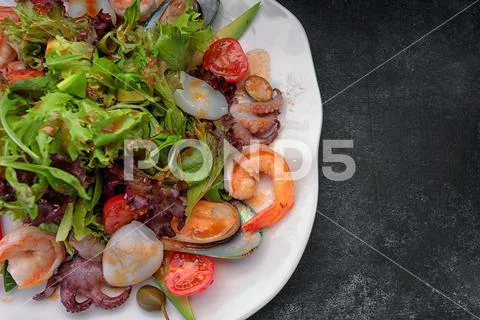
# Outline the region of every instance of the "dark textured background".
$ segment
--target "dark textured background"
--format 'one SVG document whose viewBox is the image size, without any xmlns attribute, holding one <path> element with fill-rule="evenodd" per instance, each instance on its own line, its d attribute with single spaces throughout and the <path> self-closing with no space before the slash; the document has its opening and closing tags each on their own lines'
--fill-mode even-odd
<svg viewBox="0 0 480 320">
<path fill-rule="evenodd" d="M 463 13 L 324 106 L 323 139 L 354 139 L 355 148 L 349 152 L 357 162 L 357 174 L 348 182 L 332 182 L 320 176 L 319 210 L 444 294 L 476 315 L 480 315 L 480 162 L 479 144 L 480 101 L 480 2 Z M 252 320 L 274 319 L 475 319 L 460 307 L 318 214 L 309 245 L 297 270 L 282 292 Z M 472 2 L 452 0 L 434 1 L 334 0 L 279 0 L 303 22 L 310 40 L 322 97 L 326 100 L 464 8 Z"/>
</svg>

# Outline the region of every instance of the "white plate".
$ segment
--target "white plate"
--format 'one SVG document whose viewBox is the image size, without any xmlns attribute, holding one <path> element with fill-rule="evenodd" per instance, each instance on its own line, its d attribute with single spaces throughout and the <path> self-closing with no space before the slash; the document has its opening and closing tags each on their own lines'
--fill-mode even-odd
<svg viewBox="0 0 480 320">
<path fill-rule="evenodd" d="M 264 0 L 258 16 L 249 30 L 240 41 L 246 51 L 257 48 L 264 48 L 270 52 L 272 59 L 272 83 L 284 92 L 288 102 L 283 113 L 283 128 L 280 138 L 294 140 L 304 143 L 312 155 L 312 166 L 306 177 L 296 182 L 296 205 L 289 215 L 272 228 L 265 231 L 263 241 L 260 247 L 254 254 L 242 261 L 225 262 L 221 261 L 216 264 L 215 283 L 204 293 L 192 299 L 192 306 L 198 320 L 216 320 L 245 319 L 253 314 L 269 302 L 284 286 L 298 265 L 310 235 L 314 220 L 318 193 L 318 178 L 317 157 L 322 121 L 322 105 L 308 40 L 303 28 L 295 16 L 275 1 L 271 0 Z M 150 314 L 139 309 L 135 301 L 136 288 L 126 304 L 119 309 L 106 311 L 93 307 L 83 313 L 74 315 L 66 313 L 58 298 L 52 301 L 36 302 L 31 300 L 33 293 L 41 291 L 42 287 L 34 290 L 13 293 L 11 297 L 0 297 L 0 318 L 9 320 L 16 319 L 111 319 L 119 320 L 162 319 L 161 315 L 156 313 Z M 259 0 L 223 0 L 220 17 L 217 24 L 223 25 L 232 20 Z M 293 167 L 300 161 L 297 153 L 288 153 L 284 155 Z M 171 320 L 182 319 L 170 304 L 169 311 Z"/>
</svg>

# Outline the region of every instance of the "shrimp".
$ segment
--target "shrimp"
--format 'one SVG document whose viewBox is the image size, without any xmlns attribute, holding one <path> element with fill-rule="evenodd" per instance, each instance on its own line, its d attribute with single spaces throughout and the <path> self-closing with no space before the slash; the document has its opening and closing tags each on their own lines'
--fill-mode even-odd
<svg viewBox="0 0 480 320">
<path fill-rule="evenodd" d="M 231 178 L 227 172 L 227 179 L 232 178 L 226 184 L 228 191 L 233 198 L 241 200 L 248 200 L 254 197 L 260 174 L 264 174 L 272 178 L 274 199 L 273 203 L 260 212 L 243 226 L 244 231 L 253 232 L 265 227 L 269 227 L 277 222 L 288 213 L 293 206 L 295 201 L 295 187 L 290 169 L 285 159 L 268 147 L 263 145 L 259 145 L 246 148 L 243 153 L 243 157 L 231 168 Z M 230 170 L 227 166 L 226 170 Z"/>
<path fill-rule="evenodd" d="M 17 56 L 16 51 L 12 48 L 8 42 L 8 38 L 4 32 L 0 32 L 0 68 L 4 67 L 8 64 L 16 60 Z M 14 10 L 10 7 L 0 7 L 0 22 L 6 19 L 10 19 L 13 21 L 18 21 L 19 19 L 17 15 Z"/>
<path fill-rule="evenodd" d="M 269 53 L 265 50 L 261 49 L 256 49 L 246 53 L 247 58 L 249 63 L 249 75 L 256 75 L 261 77 L 265 79 L 269 79 L 271 71 L 271 64 L 270 57 Z"/>
<path fill-rule="evenodd" d="M 0 21 L 2 21 L 8 18 L 15 22 L 19 22 L 19 18 L 15 11 L 12 7 L 2 6 L 0 6 Z"/>
<path fill-rule="evenodd" d="M 0 33 L 0 68 L 4 68 L 7 64 L 16 60 L 17 54 L 15 50 L 11 47 L 5 34 L 1 32 Z"/>
<path fill-rule="evenodd" d="M 144 21 L 152 14 L 154 10 L 158 8 L 163 2 L 165 0 L 141 0 L 140 3 L 141 20 Z M 110 4 L 116 14 L 123 17 L 127 8 L 133 3 L 133 0 L 110 0 Z"/>
<path fill-rule="evenodd" d="M 65 260 L 65 250 L 62 244 L 56 242 L 54 234 L 41 232 L 37 228 L 30 226 L 23 226 L 4 237 L 0 242 L 0 263 L 4 263 L 8 259 L 8 272 L 10 273 L 20 289 L 33 287 L 45 282 L 52 276 L 57 268 Z"/>
</svg>

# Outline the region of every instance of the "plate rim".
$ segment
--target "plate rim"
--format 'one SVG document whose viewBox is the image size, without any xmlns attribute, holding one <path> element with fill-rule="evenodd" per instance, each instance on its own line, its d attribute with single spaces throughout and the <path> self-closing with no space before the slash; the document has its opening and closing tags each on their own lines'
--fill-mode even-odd
<svg viewBox="0 0 480 320">
<path fill-rule="evenodd" d="M 323 103 L 312 53 L 308 36 L 302 23 L 292 12 L 276 0 L 259 0 L 264 5 L 272 5 L 284 12 L 290 21 L 298 26 L 300 31 L 299 37 L 304 37 L 306 43 L 305 58 L 304 62 L 310 65 L 313 71 L 313 78 L 315 83 L 311 84 L 311 89 L 315 96 L 318 94 L 319 101 L 318 110 L 319 115 L 318 132 L 314 137 L 316 142 L 312 150 L 313 154 L 312 163 L 312 169 L 311 173 L 317 176 L 314 188 L 315 193 L 312 206 L 310 215 L 306 216 L 305 228 L 302 240 L 299 242 L 298 251 L 293 261 L 289 266 L 285 268 L 287 271 L 283 277 L 274 282 L 267 288 L 268 294 L 262 300 L 250 300 L 250 302 L 243 311 L 239 311 L 237 320 L 241 320 L 246 319 L 252 316 L 262 309 L 274 299 L 280 292 L 291 278 L 298 266 L 303 256 L 310 239 L 316 217 L 316 213 L 318 202 L 319 182 L 320 174 L 318 166 L 319 162 L 319 152 L 323 126 Z M 96 317 L 90 313 L 89 317 Z"/>
<path fill-rule="evenodd" d="M 314 150 L 314 157 L 312 162 L 313 170 L 317 174 L 317 178 L 315 188 L 315 198 L 313 211 L 308 222 L 307 227 L 305 241 L 301 244 L 294 263 L 290 265 L 290 267 L 286 275 L 282 280 L 275 283 L 274 288 L 266 298 L 256 303 L 255 306 L 241 316 L 240 319 L 247 319 L 255 314 L 262 309 L 274 299 L 286 285 L 296 270 L 303 256 L 310 239 L 316 216 L 318 202 L 319 184 L 319 172 L 318 168 L 319 160 L 319 152 L 323 126 L 323 102 L 319 86 L 309 39 L 305 29 L 300 20 L 288 9 L 276 0 L 263 0 L 262 3 L 269 2 L 279 8 L 287 14 L 287 16 L 299 26 L 302 33 L 301 34 L 305 39 L 308 50 L 307 54 L 309 59 L 308 63 L 312 66 L 315 80 L 315 84 L 312 84 L 313 88 L 318 94 L 320 102 L 319 110 L 320 116 L 320 126 L 316 146 Z"/>
</svg>

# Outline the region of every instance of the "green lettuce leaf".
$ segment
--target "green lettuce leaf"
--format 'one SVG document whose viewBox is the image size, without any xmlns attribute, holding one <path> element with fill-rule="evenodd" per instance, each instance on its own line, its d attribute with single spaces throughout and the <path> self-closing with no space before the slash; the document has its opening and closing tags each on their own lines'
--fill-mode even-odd
<svg viewBox="0 0 480 320">
<path fill-rule="evenodd" d="M 19 101 L 10 99 L 6 93 L 1 100 L 5 102 L 5 106 L 0 109 L 0 121 L 9 137 L 17 146 L 37 163 L 48 166 L 52 154 L 67 154 L 73 161 L 80 157 L 87 160 L 90 167 L 105 167 L 111 164 L 119 155 L 123 149 L 124 139 L 141 139 L 150 137 L 150 115 L 146 112 L 139 110 L 127 108 L 106 110 L 97 102 L 87 99 L 78 100 L 70 95 L 62 92 L 47 93 L 33 108 L 28 109 L 26 113 L 18 112 Z M 14 114 L 9 113 L 10 109 Z"/>
<path fill-rule="evenodd" d="M 159 36 L 153 50 L 155 56 L 159 57 L 167 63 L 170 69 L 177 70 L 184 70 L 187 66 L 191 56 L 191 52 L 189 52 L 190 38 L 188 35 L 184 35 L 178 27 L 171 25 L 161 25 L 159 28 Z"/>
<path fill-rule="evenodd" d="M 100 237 L 104 238 L 106 237 L 104 232 L 103 225 L 99 222 L 97 217 L 94 214 L 88 207 L 89 206 L 84 200 L 80 200 L 76 202 L 75 207 L 73 213 L 73 218 L 72 223 L 75 240 L 81 241 L 85 236 L 91 235 L 95 237 Z"/>
<path fill-rule="evenodd" d="M 59 226 L 58 231 L 56 235 L 56 241 L 59 242 L 63 242 L 67 240 L 68 236 L 69 233 L 72 227 L 73 221 L 73 209 L 74 207 L 72 202 L 68 203 L 63 217 Z"/>
<path fill-rule="evenodd" d="M 159 24 L 156 30 L 157 38 L 152 50 L 154 55 L 159 57 L 167 63 L 170 69 L 175 70 L 184 70 L 187 66 L 193 54 L 197 50 L 204 51 L 213 37 L 213 33 L 210 28 L 206 28 L 200 14 L 194 11 L 190 2 L 187 9 L 173 24 L 165 25 Z"/>
</svg>

